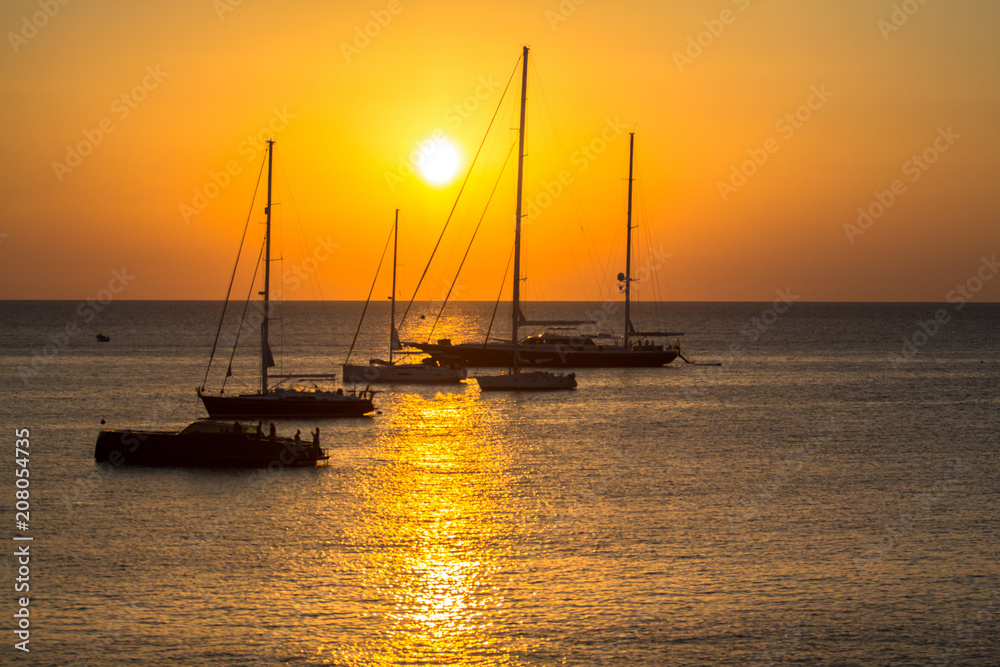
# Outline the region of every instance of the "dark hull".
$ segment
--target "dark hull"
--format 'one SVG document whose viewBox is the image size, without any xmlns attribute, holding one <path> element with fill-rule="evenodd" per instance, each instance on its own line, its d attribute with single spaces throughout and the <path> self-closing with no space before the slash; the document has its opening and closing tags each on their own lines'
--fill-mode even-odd
<svg viewBox="0 0 1000 667">
<path fill-rule="evenodd" d="M 526 371 L 528 372 L 507 373 L 497 376 L 479 376 L 475 378 L 482 391 L 539 391 L 570 390 L 576 388 L 575 373 L 567 375 L 542 371 Z"/>
<path fill-rule="evenodd" d="M 652 350 L 626 349 L 613 346 L 571 346 L 547 345 L 521 345 L 518 350 L 518 365 L 525 367 L 550 368 L 574 368 L 659 367 L 669 364 L 677 358 L 679 352 L 673 347 Z M 442 363 L 457 362 L 470 367 L 510 367 L 514 365 L 513 348 L 510 344 L 464 344 L 446 345 L 426 343 L 407 343 Z"/>
<path fill-rule="evenodd" d="M 354 365 L 344 364 L 343 369 L 343 380 L 345 384 L 364 384 L 375 383 L 398 384 L 456 384 L 465 379 L 467 375 L 464 369 L 443 368 L 418 364 L 384 365 Z"/>
<path fill-rule="evenodd" d="M 229 396 L 213 396 L 199 394 L 210 417 L 214 419 L 253 419 L 361 417 L 375 411 L 372 400 L 351 395 L 335 396 L 328 398 L 316 398 L 307 393 L 303 396 L 280 397 L 253 395 Z"/>
<path fill-rule="evenodd" d="M 297 444 L 288 438 L 260 439 L 248 434 L 208 433 L 178 433 L 174 432 L 122 430 L 118 431 L 100 431 L 95 448 L 95 461 L 121 465 L 168 467 L 230 468 L 263 468 L 310 467 L 328 458 L 322 449 L 309 443 Z"/>
</svg>

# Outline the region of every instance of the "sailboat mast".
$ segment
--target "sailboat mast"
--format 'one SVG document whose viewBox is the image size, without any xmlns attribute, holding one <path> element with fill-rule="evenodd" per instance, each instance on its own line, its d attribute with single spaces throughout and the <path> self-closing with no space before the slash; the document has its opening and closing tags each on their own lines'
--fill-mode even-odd
<svg viewBox="0 0 1000 667">
<path fill-rule="evenodd" d="M 630 293 L 632 280 L 630 270 L 631 266 L 632 234 L 632 204 L 633 178 L 633 165 L 634 133 L 630 133 L 629 167 L 628 188 L 627 225 L 626 263 L 625 282 L 625 314 L 624 347 L 627 351 L 630 347 L 630 332 L 632 328 L 630 318 Z"/>
<path fill-rule="evenodd" d="M 273 145 L 275 140 L 268 140 L 268 175 L 266 216 L 264 269 L 263 310 L 261 330 L 261 396 L 268 393 L 268 365 L 270 361 L 270 352 L 268 340 L 269 332 L 269 287 L 270 265 L 271 221 L 272 187 Z"/>
<path fill-rule="evenodd" d="M 523 46 L 522 91 L 520 110 L 518 167 L 515 224 L 515 234 L 512 311 L 513 368 L 516 369 L 518 364 L 518 329 L 520 314 L 519 296 L 521 276 L 520 271 L 520 245 L 522 210 L 523 167 L 525 130 L 526 104 L 526 93 L 528 66 L 528 46 Z"/>
<path fill-rule="evenodd" d="M 395 209 L 395 215 L 393 245 L 393 260 L 392 283 L 390 320 L 390 328 L 389 363 L 392 364 L 393 360 L 393 351 L 397 337 L 395 329 L 395 305 L 396 283 L 397 252 L 398 234 L 398 223 L 399 209 Z"/>
</svg>

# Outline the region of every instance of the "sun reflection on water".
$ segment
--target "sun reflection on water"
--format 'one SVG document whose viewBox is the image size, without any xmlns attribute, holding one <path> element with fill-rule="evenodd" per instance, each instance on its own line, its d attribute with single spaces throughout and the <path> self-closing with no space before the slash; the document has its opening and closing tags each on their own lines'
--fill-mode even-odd
<svg viewBox="0 0 1000 667">
<path fill-rule="evenodd" d="M 491 309 L 479 308 L 461 312 L 445 310 L 438 319 L 438 311 L 430 304 L 421 304 L 407 321 L 405 332 L 401 334 L 404 340 L 413 341 L 430 342 L 442 339 L 449 339 L 455 343 L 483 341 L 490 323 Z M 497 331 L 498 324 L 494 323 L 493 336 L 503 335 L 504 327 L 500 326 L 501 331 Z M 498 316 L 497 322 L 506 323 L 509 318 L 509 309 L 507 314 Z"/>
<path fill-rule="evenodd" d="M 367 512 L 354 538 L 360 548 L 365 588 L 371 592 L 366 645 L 356 647 L 367 663 L 420 662 L 467 664 L 491 655 L 493 662 L 503 658 L 505 640 L 493 631 L 504 608 L 502 590 L 495 584 L 498 574 L 509 570 L 520 522 L 509 520 L 515 496 L 510 487 L 514 476 L 509 441 L 504 438 L 504 426 L 474 391 L 429 399 L 415 395 L 398 395 L 375 445 L 375 462 L 362 490 Z"/>
</svg>

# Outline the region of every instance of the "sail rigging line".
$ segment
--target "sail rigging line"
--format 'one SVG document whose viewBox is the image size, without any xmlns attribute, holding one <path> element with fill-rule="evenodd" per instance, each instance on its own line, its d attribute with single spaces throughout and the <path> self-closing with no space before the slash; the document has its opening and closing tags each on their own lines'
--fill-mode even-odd
<svg viewBox="0 0 1000 667">
<path fill-rule="evenodd" d="M 467 211 L 462 216 L 463 224 L 458 231 L 459 237 L 466 230 L 466 223 L 472 216 L 473 206 L 472 204 L 480 200 L 480 194 L 485 186 L 487 173 L 479 174 L 474 189 L 468 200 L 470 204 Z M 483 169 L 484 173 L 490 165 L 495 164 L 494 155 L 498 152 L 497 148 L 504 133 L 499 131 L 494 133 L 494 137 L 486 154 L 481 159 L 481 164 L 488 165 Z M 445 266 L 453 266 L 452 258 L 459 246 L 457 242 L 449 250 L 449 254 L 441 263 Z M 508 97 L 507 108 L 502 111 L 501 118 L 505 118 L 516 100 Z"/>
<path fill-rule="evenodd" d="M 459 279 L 460 275 L 470 251 L 473 243 L 484 219 L 489 206 L 499 186 L 514 149 L 517 143 L 512 142 L 506 158 L 501 168 L 496 181 L 483 208 L 483 212 L 478 221 L 467 246 L 457 270 L 454 278 L 451 283 L 441 306 L 436 316 L 426 340 L 429 342 L 444 310 L 448 302 L 452 292 Z"/>
<path fill-rule="evenodd" d="M 545 86 L 534 58 L 531 67 L 535 79 L 535 88 L 539 97 L 539 107 L 542 112 L 542 119 L 549 123 L 540 122 L 536 125 L 541 129 L 540 135 L 542 140 L 544 153 L 558 152 L 563 166 L 567 164 L 557 133 L 555 120 L 545 92 Z M 532 244 L 522 242 L 522 279 L 524 292 L 524 300 L 545 301 L 547 297 L 544 293 L 546 282 L 542 281 L 533 284 L 529 287 L 528 279 L 530 263 L 535 259 L 531 250 Z M 565 245 L 565 253 L 562 257 L 567 257 L 571 260 L 578 283 L 583 292 L 583 301 L 589 301 L 586 284 L 582 277 L 577 259 L 577 255 L 574 251 L 571 234 L 564 234 L 562 240 Z M 526 224 L 522 229 L 522 241 L 528 235 L 531 226 Z M 543 266 L 550 264 L 551 252 L 547 252 Z M 568 226 L 563 215 L 557 218 L 564 226 Z M 553 204 L 559 195 L 553 196 L 549 193 Z M 536 206 L 542 193 L 535 196 Z M 564 190 L 568 187 L 563 185 Z"/>
<path fill-rule="evenodd" d="M 661 247 L 655 235 L 655 231 L 649 219 L 649 210 L 646 200 L 646 193 L 640 176 L 642 161 L 636 159 L 636 176 L 638 200 L 639 217 L 643 223 L 643 234 L 646 244 L 646 261 L 648 262 Z M 649 271 L 650 275 L 649 279 L 653 302 L 657 304 L 655 314 L 657 329 L 666 332 L 667 328 L 665 313 L 662 305 L 665 301 L 659 278 L 661 274 L 667 290 L 667 301 L 673 302 L 673 296 L 668 273 L 663 267 L 655 271 L 651 267 Z"/>
<path fill-rule="evenodd" d="M 302 221 L 295 203 L 289 178 L 281 154 L 275 153 L 275 171 L 284 189 L 279 191 L 282 197 L 288 196 L 290 214 L 302 245 L 303 254 L 309 258 L 308 246 L 306 242 Z M 276 258 L 272 257 L 272 261 L 277 261 L 280 265 L 279 291 L 281 299 L 270 298 L 283 308 L 286 299 L 284 289 L 284 260 L 285 254 L 284 249 L 285 235 L 287 224 L 284 215 L 284 201 L 276 202 L 272 201 L 272 207 L 278 206 L 277 210 L 272 210 L 272 217 L 277 211 L 281 213 L 280 224 L 272 225 L 272 239 L 274 235 L 274 226 L 279 230 L 278 241 L 280 256 Z M 279 323 L 279 357 L 281 361 L 280 370 L 284 374 L 284 366 L 285 332 L 283 315 L 276 315 L 270 319 Z M 308 273 L 321 301 L 325 301 L 320 283 L 314 270 Z"/>
<path fill-rule="evenodd" d="M 243 246 L 245 241 L 253 211 L 253 207 L 260 184 L 266 157 L 262 161 L 256 185 L 251 200 L 250 208 L 241 238 L 229 285 L 227 289 L 225 300 L 216 335 L 213 344 L 208 365 L 201 389 L 204 390 L 207 385 L 207 381 L 217 347 L 229 301 L 234 283 L 236 274 L 238 268 Z"/>
<path fill-rule="evenodd" d="M 454 203 L 436 242 L 411 298 L 399 322 L 398 329 L 401 329 L 415 300 L 423 281 L 426 276 L 435 255 L 461 198 L 463 192 L 471 176 L 477 160 L 489 136 L 490 131 L 504 102 L 512 80 L 517 71 L 516 65 L 503 92 L 478 149 L 471 163 L 457 195 Z M 519 57 L 518 64 L 522 61 Z"/>
<path fill-rule="evenodd" d="M 223 380 L 222 386 L 220 390 L 220 394 L 224 393 L 225 386 L 228 380 L 232 375 L 232 364 L 246 317 L 253 293 L 257 274 L 261 265 L 267 240 L 265 238 L 262 242 L 252 278 L 250 282 L 249 291 L 247 297 L 237 330 L 227 368 L 227 372 Z M 270 349 L 267 354 L 270 356 Z"/>
<path fill-rule="evenodd" d="M 599 291 L 606 294 L 610 293 L 611 289 L 606 266 L 604 271 L 598 272 L 600 253 L 597 248 L 589 223 L 584 213 L 584 208 L 580 199 L 578 188 L 568 186 L 564 189 L 569 191 L 578 219 L 581 223 L 579 227 L 591 269 Z M 540 124 L 544 130 L 551 128 L 552 132 L 552 142 L 555 146 L 563 165 L 570 165 L 559 134 L 554 130 L 557 126 L 552 110 L 545 93 L 546 87 L 535 63 L 537 55 L 532 63 L 541 107 L 549 124 L 547 129 L 544 124 Z M 574 267 L 581 285 L 585 289 L 586 284 L 581 275 L 579 266 L 575 261 L 575 254 L 571 251 L 570 256 L 574 258 Z M 568 243 L 572 236 L 567 234 L 566 238 Z"/>
<path fill-rule="evenodd" d="M 625 296 L 625 305 L 620 314 L 615 310 L 615 317 L 611 319 L 610 331 L 614 334 L 618 332 L 618 325 L 622 326 L 620 343 L 628 349 L 630 337 L 635 330 L 631 320 L 631 309 L 630 304 L 633 299 L 635 277 L 630 263 L 631 251 L 630 240 L 634 229 L 638 227 L 635 217 L 629 216 L 633 203 L 630 197 L 635 187 L 636 178 L 633 172 L 633 159 L 634 141 L 620 168 L 621 172 L 619 180 L 619 207 L 615 221 L 626 221 L 626 233 L 622 235 L 616 226 L 613 238 L 612 252 L 607 256 L 604 274 L 609 275 L 616 275 L 613 265 L 625 266 L 625 281 L 618 284 L 618 293 Z M 620 320 L 624 315 L 624 323 Z"/>
<path fill-rule="evenodd" d="M 291 216 L 294 220 L 295 224 L 295 229 L 298 233 L 299 240 L 302 245 L 302 250 L 305 257 L 308 258 L 312 256 L 305 236 L 301 218 L 298 213 L 298 209 L 294 199 L 287 172 L 283 163 L 278 155 L 276 155 L 277 164 L 276 169 L 283 184 L 284 188 L 282 195 L 288 197 Z M 325 301 L 320 281 L 315 270 L 308 272 L 310 281 L 316 289 L 321 301 Z M 284 238 L 282 234 L 282 261 L 283 263 L 283 244 Z M 284 230 L 284 224 L 280 227 Z M 282 203 L 278 201 L 275 205 Z M 306 272 L 303 266 L 303 273 Z"/>
<path fill-rule="evenodd" d="M 279 264 L 278 276 L 284 277 L 284 254 L 285 228 L 282 202 L 277 202 L 272 198 L 270 205 L 271 209 L 270 214 L 272 218 L 271 232 L 272 246 L 275 240 L 275 229 L 278 230 L 277 239 L 278 257 L 274 257 L 272 251 L 271 261 Z M 283 317 L 278 315 L 276 309 L 269 307 L 274 313 L 273 317 L 269 311 L 269 338 L 271 334 L 271 325 L 277 322 L 278 326 L 280 370 L 284 375 L 284 332 Z M 278 172 L 278 178 L 285 176 L 285 189 L 281 194 L 290 194 L 290 188 L 287 177 L 283 170 L 280 156 L 275 156 L 274 171 Z M 283 279 L 279 279 L 279 292 L 282 298 L 278 299 L 269 293 L 269 303 L 274 303 L 276 307 L 284 302 Z M 269 366 L 275 366 L 268 340 L 268 355 L 272 362 Z M 277 210 L 282 212 L 281 223 L 278 224 Z M 273 143 L 271 149 L 273 153 Z"/>
<path fill-rule="evenodd" d="M 647 219 L 645 233 L 648 249 L 647 255 L 653 253 L 662 246 L 655 235 L 655 231 L 651 223 Z M 645 190 L 640 187 L 639 198 L 643 219 L 645 220 L 648 213 L 646 202 Z M 667 300 L 672 302 L 674 298 L 668 272 L 663 272 L 663 278 L 667 291 Z M 657 299 L 663 302 L 662 294 L 658 294 Z M 655 285 L 658 291 L 660 287 L 658 280 Z"/>
<path fill-rule="evenodd" d="M 344 364 L 348 363 L 359 335 L 376 283 L 390 243 L 393 237 L 393 232 L 391 229 L 385 247 L 379 261 L 372 284 L 363 309 L 359 322 L 346 358 Z"/>
<path fill-rule="evenodd" d="M 502 297 L 503 289 L 506 283 L 506 278 L 509 272 L 514 253 L 514 247 L 512 247 L 501 283 L 501 287 L 497 297 L 484 340 L 483 347 L 485 348 L 489 340 L 489 336 L 491 332 L 499 306 L 500 300 Z"/>
</svg>

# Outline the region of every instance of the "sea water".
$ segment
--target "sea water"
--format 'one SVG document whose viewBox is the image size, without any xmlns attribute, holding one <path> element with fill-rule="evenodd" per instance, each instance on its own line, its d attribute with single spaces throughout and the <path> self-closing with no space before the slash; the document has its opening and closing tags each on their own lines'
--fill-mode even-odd
<svg viewBox="0 0 1000 667">
<path fill-rule="evenodd" d="M 0 663 L 34 665 L 364 665 L 397 664 L 613 665 L 1000 665 L 1000 355 L 997 348 L 1000 305 L 988 304 L 815 304 L 791 303 L 666 304 L 665 327 L 683 333 L 683 359 L 661 369 L 577 369 L 577 390 L 536 394 L 481 393 L 473 380 L 451 387 L 384 387 L 374 400 L 379 413 L 362 419 L 278 422 L 282 435 L 318 428 L 331 456 L 328 467 L 274 472 L 128 468 L 94 464 L 92 447 L 101 427 L 175 429 L 204 414 L 194 388 L 219 391 L 231 351 L 221 344 L 205 378 L 221 305 L 208 302 L 116 302 L 97 313 L 76 302 L 2 302 L 2 419 L 8 455 L 0 458 L 2 633 Z M 336 373 L 348 352 L 362 303 L 290 303 L 271 329 L 278 373 Z M 403 327 L 402 339 L 482 339 L 494 305 L 460 302 L 435 324 L 430 306 L 416 306 Z M 30 526 L 15 530 L 15 429 L 30 430 Z M 234 360 L 226 392 L 255 388 L 259 352 L 252 321 Z M 387 304 L 376 304 L 351 360 L 388 356 Z M 530 317 L 586 318 L 608 304 L 532 304 Z M 18 592 L 17 535 L 30 536 L 29 592 Z M 16 650 L 19 599 L 29 596 L 30 653 Z M 507 335 L 507 317 L 501 310 L 492 335 Z M 653 315 L 640 305 L 634 318 L 641 329 Z"/>
</svg>

